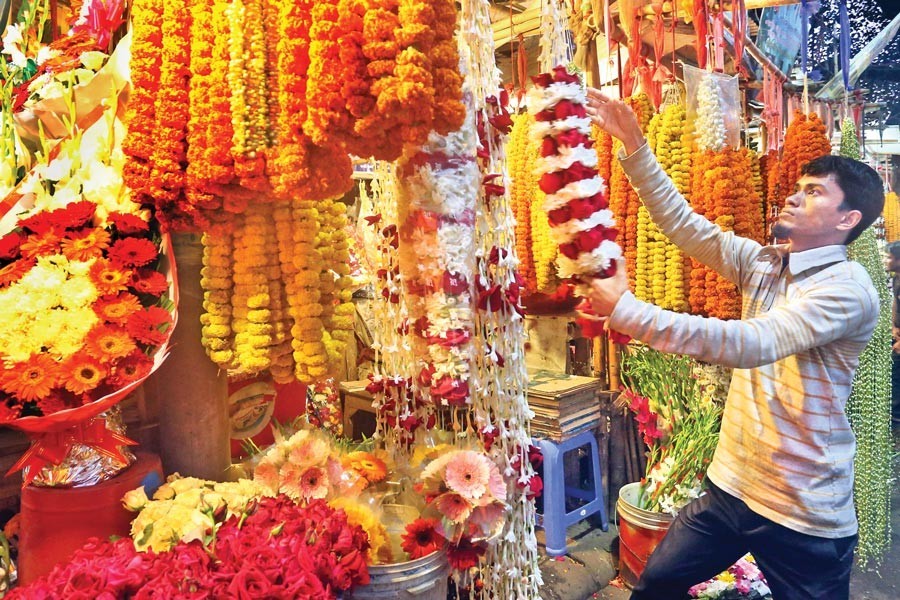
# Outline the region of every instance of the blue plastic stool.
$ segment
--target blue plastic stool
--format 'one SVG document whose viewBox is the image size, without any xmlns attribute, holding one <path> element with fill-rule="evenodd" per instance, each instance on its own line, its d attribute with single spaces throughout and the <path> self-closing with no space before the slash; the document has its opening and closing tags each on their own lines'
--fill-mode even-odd
<svg viewBox="0 0 900 600">
<path fill-rule="evenodd" d="M 550 556 L 561 556 L 567 553 L 566 534 L 567 527 L 581 521 L 591 515 L 599 512 L 603 532 L 608 530 L 607 512 L 604 500 L 597 442 L 593 430 L 588 430 L 560 442 L 543 439 L 535 439 L 543 454 L 543 514 L 537 514 L 536 524 L 544 529 L 546 540 L 546 553 Z M 584 446 L 589 446 L 592 466 L 592 489 L 584 489 L 565 485 L 564 457 L 569 452 L 579 449 Z M 589 501 L 584 505 L 570 512 L 566 512 L 566 500 L 569 496 Z"/>
</svg>

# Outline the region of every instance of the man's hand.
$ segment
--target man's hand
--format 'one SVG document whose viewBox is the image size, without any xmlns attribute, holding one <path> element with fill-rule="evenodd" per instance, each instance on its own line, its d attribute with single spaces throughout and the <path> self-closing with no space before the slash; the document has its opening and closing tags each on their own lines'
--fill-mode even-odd
<svg viewBox="0 0 900 600">
<path fill-rule="evenodd" d="M 626 154 L 630 155 L 644 144 L 645 140 L 636 116 L 630 107 L 622 101 L 609 98 L 596 89 L 587 88 L 587 102 L 586 111 L 591 118 L 594 124 L 614 137 L 622 141 Z"/>
<path fill-rule="evenodd" d="M 590 284 L 589 298 L 593 309 L 596 314 L 601 317 L 607 317 L 611 314 L 620 298 L 628 289 L 628 283 L 624 260 L 620 259 L 617 263 L 616 273 L 611 277 L 603 279 L 599 278 L 593 279 Z"/>
</svg>

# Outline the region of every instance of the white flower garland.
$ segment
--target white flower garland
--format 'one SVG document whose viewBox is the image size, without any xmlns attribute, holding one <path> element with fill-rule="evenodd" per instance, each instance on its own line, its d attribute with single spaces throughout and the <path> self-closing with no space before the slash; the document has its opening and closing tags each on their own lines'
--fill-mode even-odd
<svg viewBox="0 0 900 600">
<path fill-rule="evenodd" d="M 726 131 L 723 111 L 719 95 L 719 87 L 712 73 L 705 73 L 697 89 L 697 98 L 698 104 L 697 108 L 696 129 L 698 135 L 697 140 L 697 145 L 700 150 L 708 150 L 714 152 L 720 152 L 726 145 Z"/>
</svg>

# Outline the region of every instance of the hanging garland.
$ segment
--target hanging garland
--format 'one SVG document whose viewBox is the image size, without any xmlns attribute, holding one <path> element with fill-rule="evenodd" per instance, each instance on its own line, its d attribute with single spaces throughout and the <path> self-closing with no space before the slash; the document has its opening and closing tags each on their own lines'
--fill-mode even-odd
<svg viewBox="0 0 900 600">
<path fill-rule="evenodd" d="M 537 278 L 535 264 L 535 256 L 538 252 L 532 233 L 532 209 L 537 182 L 534 173 L 534 162 L 536 154 L 529 152 L 534 148 L 529 133 L 533 118 L 528 113 L 513 116 L 513 125 L 507 146 L 510 181 L 510 199 L 516 223 L 516 253 L 519 258 L 519 273 L 526 292 L 533 293 L 537 290 Z"/>
<path fill-rule="evenodd" d="M 891 482 L 893 445 L 891 431 L 891 391 L 892 295 L 884 276 L 884 267 L 873 227 L 869 227 L 860 237 L 848 246 L 848 257 L 863 265 L 875 285 L 879 298 L 879 317 L 873 336 L 860 357 L 846 409 L 857 443 L 857 451 L 854 461 L 854 497 L 859 525 L 859 541 L 856 553 L 861 564 L 874 563 L 877 567 L 882 561 L 891 541 Z M 853 121 L 846 119 L 842 122 L 840 155 L 860 160 L 860 149 Z"/>
<path fill-rule="evenodd" d="M 795 184 L 799 180 L 801 167 L 812 159 L 831 153 L 831 145 L 827 135 L 825 125 L 815 113 L 806 115 L 798 111 L 794 113 L 794 118 L 786 131 L 781 160 L 779 164 L 777 188 L 774 197 L 770 197 L 768 201 L 770 207 L 774 206 L 779 210 L 783 208 L 786 198 L 793 193 Z"/>
<path fill-rule="evenodd" d="M 900 241 L 900 199 L 895 191 L 891 191 L 885 194 L 885 203 L 883 212 L 885 236 L 885 241 L 889 243 L 896 241 Z"/>
</svg>

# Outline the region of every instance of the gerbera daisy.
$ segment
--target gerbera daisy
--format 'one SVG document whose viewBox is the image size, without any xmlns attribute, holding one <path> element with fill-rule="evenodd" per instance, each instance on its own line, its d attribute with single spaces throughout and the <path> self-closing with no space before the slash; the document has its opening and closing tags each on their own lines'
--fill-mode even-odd
<svg viewBox="0 0 900 600">
<path fill-rule="evenodd" d="M 486 550 L 485 546 L 478 544 L 473 544 L 469 538 L 462 538 L 458 544 L 448 546 L 447 551 L 448 561 L 453 569 L 461 571 L 477 566 L 480 557 L 484 555 Z"/>
<path fill-rule="evenodd" d="M 137 292 L 154 296 L 159 296 L 168 289 L 168 282 L 163 274 L 151 268 L 141 268 L 134 271 L 129 286 Z"/>
<path fill-rule="evenodd" d="M 105 230 L 101 228 L 91 228 L 72 232 L 67 235 L 61 242 L 62 251 L 65 256 L 71 260 L 86 261 L 92 258 L 101 257 L 105 249 L 108 248 L 110 240 L 110 234 Z"/>
<path fill-rule="evenodd" d="M 85 200 L 71 203 L 62 208 L 51 211 L 48 216 L 48 220 L 54 225 L 62 229 L 72 229 L 82 227 L 88 223 L 93 217 L 97 206 L 92 202 Z"/>
<path fill-rule="evenodd" d="M 18 222 L 18 226 L 34 234 L 42 234 L 47 232 L 54 228 L 53 220 L 48 212 L 44 211 L 40 211 L 29 217 Z"/>
<path fill-rule="evenodd" d="M 454 453 L 451 460 L 447 463 L 445 471 L 445 479 L 449 488 L 470 500 L 478 500 L 487 490 L 490 474 L 489 459 L 479 453 L 471 451 L 459 451 Z"/>
<path fill-rule="evenodd" d="M 370 483 L 374 483 L 383 480 L 387 474 L 387 467 L 384 461 L 373 454 L 368 452 L 359 451 L 351 452 L 344 456 L 343 461 L 346 468 L 352 469 L 358 471 Z"/>
<path fill-rule="evenodd" d="M 329 481 L 325 470 L 319 467 L 308 467 L 302 474 L 300 478 L 299 487 L 300 497 L 307 499 L 319 499 L 324 498 L 328 495 L 329 487 Z"/>
<path fill-rule="evenodd" d="M 57 363 L 51 356 L 41 353 L 31 355 L 27 361 L 11 365 L 0 372 L 0 389 L 16 397 L 23 402 L 37 400 L 48 395 L 57 382 L 59 372 Z"/>
<path fill-rule="evenodd" d="M 447 492 L 436 497 L 433 502 L 436 509 L 443 515 L 455 524 L 461 524 L 470 516 L 473 506 L 466 498 L 457 493 L 451 492 Z"/>
<path fill-rule="evenodd" d="M 128 355 L 137 348 L 136 344 L 124 328 L 112 325 L 97 325 L 88 334 L 85 349 L 89 355 L 104 363 L 108 363 L 114 360 Z"/>
<path fill-rule="evenodd" d="M 110 295 L 101 297 L 94 303 L 93 308 L 98 317 L 107 322 L 123 325 L 128 321 L 129 317 L 142 309 L 142 307 L 137 297 L 129 292 L 123 292 L 117 295 Z"/>
<path fill-rule="evenodd" d="M 116 229 L 119 234 L 126 235 L 132 235 L 149 231 L 149 223 L 143 219 L 135 215 L 126 213 L 114 212 L 108 215 L 107 219 Z"/>
<path fill-rule="evenodd" d="M 126 326 L 129 334 L 140 343 L 151 345 L 161 345 L 168 337 L 166 332 L 172 324 L 172 317 L 170 313 L 161 307 L 149 307 L 130 315 Z"/>
<path fill-rule="evenodd" d="M 293 449 L 290 451 L 288 456 L 291 463 L 302 466 L 306 466 L 321 465 L 329 455 L 329 444 L 319 437 L 310 436 L 297 442 Z"/>
<path fill-rule="evenodd" d="M 36 233 L 28 237 L 20 246 L 20 250 L 23 257 L 30 258 L 59 254 L 61 238 L 52 228 L 39 234 Z"/>
<path fill-rule="evenodd" d="M 7 286 L 18 281 L 36 265 L 36 259 L 22 258 L 11 263 L 0 269 L 0 288 Z"/>
<path fill-rule="evenodd" d="M 14 231 L 0 237 L 0 260 L 12 260 L 17 259 L 20 255 L 20 246 L 25 237 L 19 233 Z"/>
<path fill-rule="evenodd" d="M 130 237 L 126 237 L 115 242 L 108 250 L 107 255 L 114 264 L 130 267 L 137 267 L 146 265 L 158 256 L 158 250 L 155 244 L 151 241 L 147 239 Z"/>
<path fill-rule="evenodd" d="M 153 365 L 153 360 L 145 354 L 139 350 L 132 351 L 132 353 L 118 361 L 113 368 L 109 380 L 110 384 L 121 387 L 145 377 L 150 371 Z"/>
<path fill-rule="evenodd" d="M 115 266 L 109 260 L 102 258 L 98 258 L 91 267 L 90 272 L 91 278 L 98 290 L 103 295 L 114 294 L 126 290 L 131 277 L 131 270 Z"/>
<path fill-rule="evenodd" d="M 438 533 L 437 529 L 439 522 L 437 519 L 419 518 L 406 526 L 406 532 L 401 536 L 402 540 L 401 547 L 409 556 L 413 560 L 426 556 L 442 548 L 445 542 L 444 538 Z"/>
<path fill-rule="evenodd" d="M 37 406 L 43 415 L 45 416 L 70 408 L 70 406 L 66 403 L 65 398 L 62 394 L 57 391 L 54 391 L 47 396 L 38 400 L 37 401 Z"/>
<path fill-rule="evenodd" d="M 91 357 L 85 352 L 77 352 L 67 359 L 61 368 L 60 379 L 65 388 L 75 394 L 83 394 L 95 389 L 102 383 L 108 373 L 107 368 L 97 360 Z"/>
</svg>

